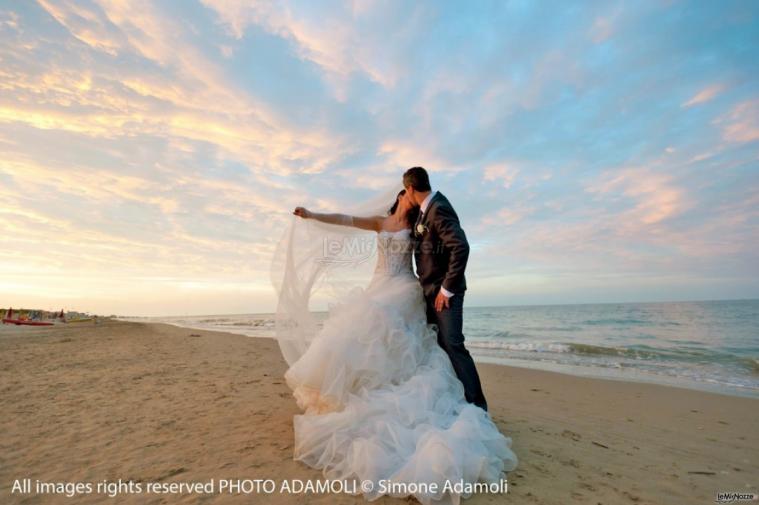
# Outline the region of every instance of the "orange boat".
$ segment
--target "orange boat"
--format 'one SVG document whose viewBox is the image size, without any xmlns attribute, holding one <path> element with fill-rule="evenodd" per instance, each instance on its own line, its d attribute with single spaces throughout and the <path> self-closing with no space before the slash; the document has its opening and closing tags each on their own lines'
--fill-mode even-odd
<svg viewBox="0 0 759 505">
<path fill-rule="evenodd" d="M 39 321 L 35 321 L 27 319 L 13 319 L 13 312 L 11 307 L 5 317 L 1 320 L 5 324 L 25 325 L 34 326 L 50 326 L 55 324 L 51 322 Z"/>
<path fill-rule="evenodd" d="M 5 318 L 2 320 L 4 324 L 29 325 L 30 326 L 50 326 L 55 324 L 51 322 L 24 320 L 11 319 L 9 318 Z"/>
</svg>

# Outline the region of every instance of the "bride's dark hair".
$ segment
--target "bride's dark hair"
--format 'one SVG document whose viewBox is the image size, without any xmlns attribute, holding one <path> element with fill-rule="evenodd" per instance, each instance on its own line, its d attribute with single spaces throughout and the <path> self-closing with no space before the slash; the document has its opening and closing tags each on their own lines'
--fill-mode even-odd
<svg viewBox="0 0 759 505">
<path fill-rule="evenodd" d="M 406 217 L 407 222 L 412 229 L 420 212 L 419 207 L 414 206 L 407 212 Z M 398 194 L 394 203 L 388 212 L 388 216 L 394 214 L 397 209 L 399 202 L 401 196 L 405 195 L 406 191 L 407 190 L 403 189 Z"/>
</svg>

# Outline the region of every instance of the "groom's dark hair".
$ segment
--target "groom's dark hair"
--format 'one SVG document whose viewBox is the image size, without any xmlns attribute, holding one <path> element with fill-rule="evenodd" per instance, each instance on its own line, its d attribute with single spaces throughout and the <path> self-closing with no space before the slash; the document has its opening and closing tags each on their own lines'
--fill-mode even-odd
<svg viewBox="0 0 759 505">
<path fill-rule="evenodd" d="M 425 192 L 431 190 L 431 186 L 429 181 L 429 177 L 426 170 L 422 167 L 414 167 L 407 169 L 403 176 L 403 184 L 405 188 L 411 186 L 416 191 Z"/>
</svg>

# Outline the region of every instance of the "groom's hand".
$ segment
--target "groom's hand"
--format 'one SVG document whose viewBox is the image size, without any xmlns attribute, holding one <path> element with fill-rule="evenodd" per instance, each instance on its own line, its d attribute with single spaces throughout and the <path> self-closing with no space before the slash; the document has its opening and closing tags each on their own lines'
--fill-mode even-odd
<svg viewBox="0 0 759 505">
<path fill-rule="evenodd" d="M 444 295 L 442 291 L 439 291 L 435 299 L 434 303 L 436 311 L 440 312 L 445 308 L 449 308 L 449 298 Z"/>
</svg>

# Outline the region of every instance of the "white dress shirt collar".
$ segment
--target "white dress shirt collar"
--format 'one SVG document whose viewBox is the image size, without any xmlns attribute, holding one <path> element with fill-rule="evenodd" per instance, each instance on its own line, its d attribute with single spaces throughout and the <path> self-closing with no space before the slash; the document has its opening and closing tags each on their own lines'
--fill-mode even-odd
<svg viewBox="0 0 759 505">
<path fill-rule="evenodd" d="M 431 191 L 427 196 L 421 203 L 420 205 L 420 209 L 421 213 L 425 212 L 431 200 L 437 191 Z"/>
</svg>

